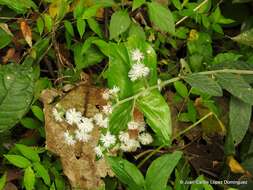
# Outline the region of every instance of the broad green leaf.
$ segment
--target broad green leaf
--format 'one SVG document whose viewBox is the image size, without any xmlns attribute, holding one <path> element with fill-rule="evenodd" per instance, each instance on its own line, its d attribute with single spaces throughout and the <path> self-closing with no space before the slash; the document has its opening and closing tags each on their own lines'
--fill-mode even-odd
<svg viewBox="0 0 253 190">
<path fill-rule="evenodd" d="M 39 106 L 33 105 L 31 108 L 31 109 L 33 113 L 36 117 L 37 118 L 41 121 L 44 122 L 44 112 L 43 111 Z"/>
<path fill-rule="evenodd" d="M 67 20 L 65 20 L 64 23 L 65 28 L 68 33 L 73 37 L 74 35 L 74 30 L 71 22 Z"/>
<path fill-rule="evenodd" d="M 149 190 L 163 190 L 166 188 L 168 180 L 171 174 L 181 158 L 182 154 L 182 152 L 178 151 L 176 151 L 170 154 L 166 154 L 158 158 L 152 162 L 147 171 L 146 178 L 146 189 Z"/>
<path fill-rule="evenodd" d="M 82 38 L 83 35 L 85 31 L 86 25 L 86 23 L 83 19 L 79 18 L 77 20 L 77 29 L 80 36 Z"/>
<path fill-rule="evenodd" d="M 184 80 L 193 87 L 200 91 L 201 93 L 205 93 L 210 95 L 213 96 L 222 96 L 222 90 L 218 83 L 213 79 L 212 79 L 205 75 L 197 74 L 191 74 L 193 75 L 188 75 L 184 77 Z"/>
<path fill-rule="evenodd" d="M 233 140 L 235 145 L 237 145 L 241 142 L 245 135 L 247 131 L 250 124 L 251 114 L 251 105 L 244 102 L 236 98 L 232 97 L 231 96 L 229 111 L 229 123 L 232 136 Z"/>
<path fill-rule="evenodd" d="M 107 159 L 113 171 L 122 183 L 123 183 L 128 186 L 130 190 L 142 190 L 144 186 L 145 183 L 143 175 L 141 173 L 135 165 L 126 160 L 119 157 L 108 157 Z"/>
<path fill-rule="evenodd" d="M 37 28 L 40 35 L 43 33 L 44 27 L 44 22 L 42 18 L 40 17 L 38 17 L 36 24 L 37 22 Z"/>
<path fill-rule="evenodd" d="M 0 190 L 3 190 L 5 186 L 7 177 L 7 173 L 4 173 L 0 179 Z"/>
<path fill-rule="evenodd" d="M 94 32 L 101 38 L 103 38 L 103 34 L 99 24 L 98 23 L 94 18 L 90 18 L 88 19 L 87 20 L 88 24 L 90 29 Z"/>
<path fill-rule="evenodd" d="M 1 49 L 5 47 L 10 43 L 12 39 L 10 35 L 5 32 L 5 31 L 0 28 L 0 49 Z"/>
<path fill-rule="evenodd" d="M 176 81 L 175 83 L 174 81 L 174 86 L 176 90 L 176 91 L 180 96 L 184 97 L 184 98 L 188 96 L 188 90 L 186 86 L 180 81 Z"/>
<path fill-rule="evenodd" d="M 247 83 L 245 81 L 241 76 L 235 74 L 227 73 L 224 73 L 220 74 L 215 74 L 216 77 L 218 82 L 221 86 L 221 87 L 229 92 L 236 97 L 240 99 L 246 103 L 253 105 L 253 90 L 251 86 Z"/>
<path fill-rule="evenodd" d="M 146 1 L 147 0 L 133 0 L 132 11 L 142 6 Z"/>
<path fill-rule="evenodd" d="M 20 122 L 22 126 L 23 126 L 29 129 L 34 129 L 39 128 L 41 127 L 41 123 L 37 120 L 33 118 L 27 117 L 23 117 L 25 118 L 22 118 Z"/>
<path fill-rule="evenodd" d="M 34 89 L 33 74 L 31 68 L 26 67 L 21 65 L 7 64 L 9 65 L 0 65 L 0 133 L 14 126 L 25 114 L 29 109 L 33 96 L 33 87 Z"/>
<path fill-rule="evenodd" d="M 239 43 L 249 46 L 253 47 L 253 28 L 248 30 L 247 30 L 236 36 L 231 38 L 233 40 Z"/>
<path fill-rule="evenodd" d="M 8 154 L 9 155 L 4 155 L 5 158 L 12 164 L 20 168 L 26 168 L 30 166 L 31 166 L 31 162 L 29 160 L 22 156 L 18 155 L 14 155 Z"/>
<path fill-rule="evenodd" d="M 35 176 L 34 172 L 31 167 L 29 167 L 25 169 L 23 182 L 26 190 L 32 190 L 34 189 L 35 181 Z"/>
<path fill-rule="evenodd" d="M 21 152 L 21 154 L 30 160 L 34 162 L 39 162 L 40 160 L 40 158 L 37 152 L 31 147 L 26 146 L 26 145 L 21 144 L 17 144 L 15 145 L 17 149 Z"/>
<path fill-rule="evenodd" d="M 46 29 L 49 31 L 47 32 L 51 32 L 53 25 L 53 21 L 50 15 L 48 14 L 44 14 L 43 17 Z"/>
<path fill-rule="evenodd" d="M 172 129 L 170 107 L 169 109 L 168 105 L 158 90 L 154 90 L 150 92 L 148 92 L 143 96 L 139 97 L 136 102 L 139 110 L 143 113 L 147 120 L 147 122 L 154 132 L 155 132 L 159 139 L 162 143 L 167 145 L 171 143 L 171 141 Z"/>
<path fill-rule="evenodd" d="M 126 11 L 121 10 L 114 13 L 113 14 L 110 21 L 109 32 L 110 30 L 110 39 L 113 39 L 117 37 L 121 34 L 127 30 L 131 23 L 131 21 L 130 19 L 127 11 Z"/>
<path fill-rule="evenodd" d="M 50 184 L 50 177 L 48 171 L 43 165 L 38 162 L 34 163 L 33 162 L 33 167 L 38 176 L 40 176 L 43 180 L 45 184 L 49 186 Z"/>
<path fill-rule="evenodd" d="M 130 27 L 129 30 L 129 37 L 133 37 L 135 36 L 139 39 L 145 41 L 146 39 L 146 35 L 142 27 L 138 24 L 132 22 Z"/>
<path fill-rule="evenodd" d="M 37 8 L 36 4 L 31 0 L 11 0 L 13 1 L 5 0 L 0 0 L 0 5 L 4 5 L 9 7 L 11 9 L 18 13 L 24 13 L 28 11 L 28 9 L 32 8 L 36 10 Z"/>
<path fill-rule="evenodd" d="M 192 185 L 190 190 L 197 190 L 201 189 L 206 190 L 214 190 L 212 186 L 209 184 L 204 183 L 206 180 L 203 175 L 200 175 L 197 179 L 196 177 L 196 181 L 200 182 Z"/>
<path fill-rule="evenodd" d="M 152 3 L 147 3 L 148 7 L 148 11 L 149 17 L 152 23 L 157 27 L 163 32 L 168 32 L 172 34 L 176 33 L 175 32 L 175 25 L 174 20 L 172 14 L 169 9 L 156 2 L 150 2 Z"/>
</svg>

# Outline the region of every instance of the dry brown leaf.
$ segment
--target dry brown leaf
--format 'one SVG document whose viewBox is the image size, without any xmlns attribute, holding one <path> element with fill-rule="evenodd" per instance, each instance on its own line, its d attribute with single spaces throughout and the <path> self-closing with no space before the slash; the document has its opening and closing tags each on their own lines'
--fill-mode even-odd
<svg viewBox="0 0 253 190">
<path fill-rule="evenodd" d="M 5 32 L 11 36 L 13 36 L 13 35 L 8 26 L 6 23 L 0 23 L 0 28 L 5 31 Z"/>
<path fill-rule="evenodd" d="M 55 122 L 55 121 L 52 115 L 52 110 L 56 103 L 50 104 L 56 96 L 57 90 L 53 89 L 54 90 L 47 90 L 42 93 L 42 100 L 44 104 L 45 123 L 46 137 L 46 145 L 47 149 L 59 156 L 61 161 L 64 173 L 68 178 L 73 188 L 77 188 L 85 190 L 93 190 L 97 189 L 102 186 L 103 186 L 103 182 L 101 178 L 107 175 L 113 175 L 109 167 L 103 159 L 96 161 L 96 157 L 95 153 L 93 149 L 97 144 L 99 137 L 99 132 L 98 128 L 94 129 L 92 133 L 93 140 L 88 143 L 83 143 L 85 144 L 78 143 L 71 147 L 63 142 L 63 134 L 66 130 L 70 130 L 68 124 L 63 122 L 59 123 Z M 85 85 L 79 85 L 72 90 L 66 94 L 62 95 L 62 92 L 58 93 L 63 96 L 58 103 L 66 110 L 70 108 L 75 108 L 83 113 L 87 117 L 91 117 L 98 112 L 98 107 L 101 107 L 107 103 L 102 99 L 102 92 L 105 90 Z"/>
<path fill-rule="evenodd" d="M 32 33 L 30 28 L 26 21 L 21 21 L 20 26 L 20 28 L 22 32 L 23 36 L 25 40 L 31 48 L 32 46 Z"/>
<path fill-rule="evenodd" d="M 9 48 L 7 51 L 5 56 L 3 56 L 2 61 L 4 64 L 8 62 L 10 60 L 14 58 L 15 53 L 15 49 L 13 48 Z"/>
</svg>

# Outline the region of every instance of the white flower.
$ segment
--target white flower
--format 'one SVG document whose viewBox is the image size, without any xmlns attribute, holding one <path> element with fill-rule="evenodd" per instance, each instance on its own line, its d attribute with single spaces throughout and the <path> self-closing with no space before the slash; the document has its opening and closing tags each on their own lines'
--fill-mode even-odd
<svg viewBox="0 0 253 190">
<path fill-rule="evenodd" d="M 91 135 L 90 135 L 84 131 L 79 129 L 75 131 L 75 135 L 76 139 L 82 142 L 87 142 L 91 139 Z"/>
<path fill-rule="evenodd" d="M 139 49 L 136 49 L 132 51 L 131 54 L 131 58 L 132 60 L 137 62 L 138 63 L 139 63 L 144 59 L 144 55 L 143 54 Z"/>
<path fill-rule="evenodd" d="M 131 81 L 135 81 L 140 78 L 145 77 L 147 77 L 150 71 L 149 68 L 144 65 L 145 64 L 139 63 L 135 63 L 137 64 L 133 64 L 132 67 L 128 73 L 128 77 L 129 77 Z"/>
<path fill-rule="evenodd" d="M 58 111 L 56 108 L 53 108 L 52 112 L 54 117 L 55 121 L 60 122 L 62 122 L 63 121 L 62 116 L 63 115 L 59 112 Z"/>
<path fill-rule="evenodd" d="M 119 87 L 115 86 L 113 86 L 113 88 L 109 90 L 110 94 L 115 95 L 117 95 L 119 93 L 120 89 Z"/>
<path fill-rule="evenodd" d="M 99 145 L 95 147 L 94 150 L 98 158 L 104 157 L 103 156 L 103 154 L 102 149 L 100 145 Z"/>
<path fill-rule="evenodd" d="M 104 91 L 102 95 L 102 98 L 105 100 L 109 100 L 110 98 L 110 91 L 108 89 Z"/>
<path fill-rule="evenodd" d="M 118 137 L 119 137 L 119 140 L 124 143 L 127 143 L 125 142 L 129 141 L 130 137 L 129 138 L 129 134 L 130 133 L 126 132 L 121 131 Z"/>
<path fill-rule="evenodd" d="M 140 122 L 139 125 L 139 129 L 138 127 L 139 132 L 144 132 L 146 130 L 145 126 L 145 122 Z"/>
<path fill-rule="evenodd" d="M 139 128 L 139 123 L 134 121 L 130 121 L 130 123 L 129 121 L 127 125 L 129 130 L 135 130 Z"/>
<path fill-rule="evenodd" d="M 116 137 L 109 132 L 108 131 L 105 135 L 103 134 L 102 134 L 100 139 L 103 144 L 105 148 L 109 148 L 111 145 L 115 144 L 116 140 Z"/>
<path fill-rule="evenodd" d="M 64 133 L 64 138 L 65 142 L 69 145 L 74 145 L 76 142 L 73 137 L 74 136 L 70 135 L 71 134 L 67 131 L 65 132 Z"/>
<path fill-rule="evenodd" d="M 66 112 L 66 120 L 70 125 L 79 123 L 82 117 L 82 116 L 81 112 L 75 110 L 77 109 L 73 108 L 72 109 L 68 109 Z"/>
<path fill-rule="evenodd" d="M 94 126 L 92 121 L 93 120 L 85 117 L 82 117 L 81 120 L 77 125 L 78 128 L 83 131 L 87 133 L 91 132 L 93 130 Z"/>
<path fill-rule="evenodd" d="M 108 117 L 103 118 L 103 115 L 100 113 L 98 113 L 94 115 L 93 120 L 95 121 L 96 125 L 100 126 L 98 127 L 107 128 L 108 126 Z"/>
<path fill-rule="evenodd" d="M 146 133 L 142 133 L 138 136 L 138 140 L 142 143 L 140 144 L 147 145 L 153 142 L 153 138 L 152 137 L 149 133 L 145 132 Z"/>
<path fill-rule="evenodd" d="M 108 105 L 103 106 L 103 112 L 107 115 L 111 114 L 112 112 L 112 106 L 110 104 L 106 104 Z"/>
<path fill-rule="evenodd" d="M 133 139 L 129 139 L 126 143 L 123 143 L 120 145 L 120 149 L 125 152 L 133 152 L 137 150 L 138 147 L 139 149 L 140 145 L 140 144 L 137 140 Z"/>
</svg>

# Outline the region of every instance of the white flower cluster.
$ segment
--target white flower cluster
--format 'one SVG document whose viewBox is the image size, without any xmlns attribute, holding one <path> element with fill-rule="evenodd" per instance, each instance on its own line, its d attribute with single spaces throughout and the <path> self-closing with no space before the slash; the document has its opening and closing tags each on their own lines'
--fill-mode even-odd
<svg viewBox="0 0 253 190">
<path fill-rule="evenodd" d="M 131 81 L 135 81 L 141 78 L 146 77 L 149 75 L 150 71 L 150 69 L 146 66 L 143 63 L 144 56 L 142 52 L 138 49 L 136 49 L 131 52 L 131 58 L 133 62 L 135 62 L 132 66 L 132 67 L 128 73 L 128 77 L 129 77 Z"/>
<path fill-rule="evenodd" d="M 104 93 L 102 95 L 103 99 L 108 100 L 112 98 L 113 98 L 117 97 L 119 92 L 120 92 L 120 88 L 116 86 L 112 86 L 114 87 L 112 89 L 108 89 L 104 91 Z"/>
</svg>

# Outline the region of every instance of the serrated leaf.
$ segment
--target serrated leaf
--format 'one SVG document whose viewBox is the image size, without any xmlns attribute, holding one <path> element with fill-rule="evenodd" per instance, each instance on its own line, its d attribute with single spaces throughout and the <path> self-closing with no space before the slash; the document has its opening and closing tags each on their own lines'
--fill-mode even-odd
<svg viewBox="0 0 253 190">
<path fill-rule="evenodd" d="M 24 115 L 28 110 L 32 101 L 34 84 L 33 79 L 32 72 L 31 68 L 20 65 L 8 64 L 10 65 L 0 65 L 0 133 L 14 126 Z"/>
<path fill-rule="evenodd" d="M 26 190 L 32 190 L 34 189 L 35 181 L 35 176 L 34 172 L 31 167 L 29 167 L 25 169 L 23 182 Z"/>
<path fill-rule="evenodd" d="M 252 106 L 236 98 L 232 97 L 231 96 L 229 111 L 229 125 L 230 129 L 234 144 L 237 145 L 242 141 L 247 131 L 250 124 L 251 114 L 252 109 L 251 108 Z"/>
<path fill-rule="evenodd" d="M 236 36 L 231 38 L 233 40 L 239 43 L 249 46 L 253 47 L 253 28 L 251 29 L 250 29 L 241 33 L 240 34 Z"/>
<path fill-rule="evenodd" d="M 85 31 L 86 25 L 86 23 L 83 19 L 79 18 L 77 20 L 77 29 L 80 36 L 82 38 L 83 35 Z"/>
<path fill-rule="evenodd" d="M 18 155 L 14 155 L 8 154 L 9 155 L 4 155 L 5 158 L 12 164 L 20 168 L 26 168 L 30 166 L 31 166 L 31 162 L 29 160 L 22 156 Z"/>
<path fill-rule="evenodd" d="M 236 97 L 247 103 L 251 105 L 253 104 L 253 90 L 251 86 L 239 75 L 228 73 L 223 73 L 221 74 L 215 74 L 216 77 L 218 82 L 222 87 L 222 88 L 226 90 Z"/>
<path fill-rule="evenodd" d="M 126 160 L 119 157 L 108 157 L 107 159 L 113 171 L 122 183 L 123 183 L 129 187 L 129 189 L 134 190 L 142 190 L 144 186 L 145 183 L 143 175 L 141 173 L 135 165 Z"/>
<path fill-rule="evenodd" d="M 164 32 L 168 32 L 172 34 L 176 33 L 175 32 L 175 25 L 173 16 L 169 9 L 156 2 L 150 2 L 152 3 L 147 3 L 148 7 L 148 11 L 149 17 L 152 23 L 162 31 Z"/>
<path fill-rule="evenodd" d="M 171 174 L 176 166 L 178 162 L 181 158 L 182 154 L 182 152 L 178 151 L 176 151 L 171 154 L 166 154 L 158 158 L 152 162 L 147 171 L 146 178 L 146 186 L 148 190 L 163 190 L 166 188 L 168 180 Z"/>
<path fill-rule="evenodd" d="M 218 83 L 213 79 L 212 79 L 205 75 L 197 74 L 191 74 L 193 75 L 188 75 L 184 77 L 184 80 L 193 87 L 200 91 L 200 92 L 208 94 L 212 96 L 222 96 L 222 90 Z"/>
<path fill-rule="evenodd" d="M 21 151 L 21 154 L 30 160 L 34 162 L 39 162 L 40 160 L 40 158 L 37 152 L 32 148 L 22 144 L 17 144 L 15 145 L 16 147 L 19 151 L 20 153 Z"/>
<path fill-rule="evenodd" d="M 43 165 L 38 162 L 37 162 L 33 164 L 33 167 L 37 174 L 39 176 L 43 179 L 44 183 L 49 186 L 50 184 L 50 177 L 48 171 Z"/>
<path fill-rule="evenodd" d="M 110 39 L 113 39 L 117 37 L 121 34 L 127 30 L 131 23 L 131 21 L 130 19 L 127 11 L 126 11 L 121 10 L 114 13 L 113 14 L 110 21 L 109 32 L 110 30 Z"/>
<path fill-rule="evenodd" d="M 171 120 L 171 116 L 170 109 L 168 105 L 161 94 L 156 90 L 152 90 L 154 91 L 148 92 L 143 96 L 139 97 L 136 102 L 137 104 L 138 109 L 143 113 L 146 118 L 149 125 L 159 138 L 160 142 L 167 145 L 171 143 L 172 127 Z"/>
</svg>

